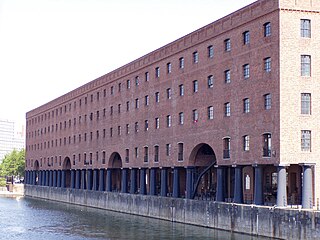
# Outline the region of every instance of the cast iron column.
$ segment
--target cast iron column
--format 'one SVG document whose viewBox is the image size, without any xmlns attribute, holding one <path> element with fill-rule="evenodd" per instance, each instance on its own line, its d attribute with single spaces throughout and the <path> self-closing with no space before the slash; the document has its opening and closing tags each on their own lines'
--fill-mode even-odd
<svg viewBox="0 0 320 240">
<path fill-rule="evenodd" d="M 166 197 L 167 195 L 167 170 L 166 168 L 162 168 L 161 171 L 161 196 Z"/>
<path fill-rule="evenodd" d="M 88 169 L 87 172 L 87 190 L 92 190 L 92 169 Z"/>
<path fill-rule="evenodd" d="M 54 170 L 53 175 L 53 187 L 57 187 L 57 170 Z"/>
<path fill-rule="evenodd" d="M 81 172 L 81 189 L 86 189 L 86 169 L 82 169 Z"/>
<path fill-rule="evenodd" d="M 75 188 L 75 170 L 73 169 L 71 169 L 71 181 L 70 188 L 73 189 Z"/>
<path fill-rule="evenodd" d="M 61 188 L 66 188 L 66 170 L 61 170 Z"/>
<path fill-rule="evenodd" d="M 46 181 L 45 186 L 49 186 L 49 170 L 46 170 L 45 173 L 46 177 Z"/>
<path fill-rule="evenodd" d="M 187 199 L 191 199 L 193 194 L 194 184 L 193 174 L 194 172 L 194 167 L 187 167 L 186 172 L 186 197 Z"/>
<path fill-rule="evenodd" d="M 49 186 L 52 187 L 53 185 L 53 180 L 52 177 L 53 179 L 52 171 L 51 169 L 49 172 Z"/>
<path fill-rule="evenodd" d="M 141 168 L 140 171 L 140 194 L 145 195 L 146 193 L 146 170 L 145 168 Z"/>
<path fill-rule="evenodd" d="M 303 165 L 303 178 L 302 197 L 302 208 L 305 209 L 312 209 L 313 207 L 313 202 L 312 183 L 312 170 L 311 165 Z"/>
<path fill-rule="evenodd" d="M 122 170 L 121 183 L 121 191 L 122 193 L 126 193 L 128 192 L 127 175 L 128 169 L 123 168 Z"/>
<path fill-rule="evenodd" d="M 179 198 L 180 196 L 180 190 L 179 175 L 179 168 L 177 167 L 174 168 L 173 179 L 173 197 L 175 198 Z"/>
<path fill-rule="evenodd" d="M 221 166 L 218 166 L 217 171 L 217 192 L 216 201 L 223 202 L 225 201 L 225 167 Z"/>
<path fill-rule="evenodd" d="M 58 170 L 57 177 L 57 187 L 61 187 L 61 170 Z"/>
<path fill-rule="evenodd" d="M 106 187 L 106 191 L 111 192 L 112 192 L 112 169 L 108 168 L 107 171 Z"/>
<path fill-rule="evenodd" d="M 100 169 L 99 174 L 99 191 L 103 191 L 105 190 L 104 186 L 105 182 L 104 176 L 105 172 L 105 169 Z"/>
<path fill-rule="evenodd" d="M 235 169 L 235 174 L 234 191 L 234 203 L 243 203 L 243 189 L 242 172 L 242 166 L 236 166 Z"/>
<path fill-rule="evenodd" d="M 77 169 L 75 173 L 76 176 L 75 177 L 76 181 L 75 179 L 75 187 L 76 189 L 80 189 L 81 183 L 81 170 Z"/>
<path fill-rule="evenodd" d="M 156 168 L 151 168 L 150 171 L 150 190 L 149 194 L 152 195 L 156 195 Z"/>
<path fill-rule="evenodd" d="M 93 172 L 93 189 L 91 190 L 97 191 L 99 187 L 99 176 L 98 169 L 94 169 Z"/>
<path fill-rule="evenodd" d="M 131 170 L 130 179 L 131 184 L 130 191 L 131 194 L 135 194 L 137 190 L 137 169 L 132 168 Z"/>
<path fill-rule="evenodd" d="M 286 177 L 287 179 L 286 172 L 286 167 L 284 166 L 278 166 L 277 169 L 278 174 L 277 175 L 277 206 L 280 207 L 286 207 L 287 205 L 287 182 Z"/>
<path fill-rule="evenodd" d="M 259 205 L 264 205 L 264 201 L 263 186 L 263 170 L 262 166 L 256 165 L 254 167 L 255 172 L 254 187 L 254 204 Z"/>
</svg>

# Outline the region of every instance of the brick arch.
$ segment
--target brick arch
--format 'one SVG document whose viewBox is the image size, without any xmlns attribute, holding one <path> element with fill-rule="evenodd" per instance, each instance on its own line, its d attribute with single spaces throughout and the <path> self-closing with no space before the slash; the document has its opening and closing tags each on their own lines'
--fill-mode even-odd
<svg viewBox="0 0 320 240">
<path fill-rule="evenodd" d="M 216 157 L 215 153 L 213 149 L 209 144 L 205 143 L 201 143 L 197 145 L 196 145 L 191 152 L 189 158 L 189 166 L 208 166 L 212 164 L 212 163 L 216 163 Z"/>
<path fill-rule="evenodd" d="M 69 157 L 65 157 L 65 158 L 63 162 L 63 169 L 66 170 L 70 170 L 71 168 L 71 161 Z"/>
<path fill-rule="evenodd" d="M 122 168 L 122 159 L 119 153 L 117 152 L 113 152 L 110 156 L 108 164 L 108 168 Z"/>
<path fill-rule="evenodd" d="M 38 171 L 39 169 L 39 165 L 40 167 L 39 162 L 38 160 L 35 160 L 34 165 L 34 170 Z"/>
</svg>

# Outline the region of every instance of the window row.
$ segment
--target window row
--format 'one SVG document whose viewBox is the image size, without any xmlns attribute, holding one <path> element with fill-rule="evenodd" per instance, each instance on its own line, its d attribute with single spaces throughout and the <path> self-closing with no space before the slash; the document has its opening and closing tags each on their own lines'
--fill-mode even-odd
<svg viewBox="0 0 320 240">
<path fill-rule="evenodd" d="M 51 111 L 40 116 L 31 119 L 26 123 L 29 125 L 36 124 L 44 121 L 48 118 L 60 115 L 67 112 L 67 110 L 71 112 L 72 105 L 70 102 L 69 104 Z M 88 96 L 85 96 L 83 100 L 79 98 L 79 107 L 83 104 L 87 104 L 88 101 L 93 102 L 95 98 L 98 102 L 100 98 L 100 93 L 98 90 L 95 97 L 93 93 Z M 271 35 L 271 22 L 267 22 L 263 25 L 264 33 L 264 37 L 267 37 Z M 246 30 L 243 34 L 243 44 L 246 45 L 250 43 L 250 32 Z M 214 48 L 211 44 L 207 48 L 207 58 L 214 58 Z M 192 52 L 192 63 L 196 64 L 199 63 L 199 55 L 198 51 Z M 231 41 L 229 37 L 228 39 L 224 40 L 225 50 L 227 52 L 231 51 Z M 301 21 L 301 31 L 307 32 L 310 28 L 306 19 L 303 24 Z M 185 65 L 185 58 L 180 56 L 178 65 L 180 69 L 184 69 Z M 172 72 L 172 63 L 168 62 L 166 65 L 166 73 L 169 74 Z M 160 78 L 160 67 L 155 67 L 155 79 Z M 148 70 L 144 74 L 144 81 L 150 81 L 150 74 Z M 139 86 L 140 82 L 140 76 L 135 76 L 134 81 L 135 86 Z M 131 86 L 131 81 L 132 80 L 128 79 L 124 87 L 130 90 Z M 110 95 L 114 95 L 116 90 L 114 86 L 110 86 Z M 118 82 L 117 91 L 121 92 L 123 88 L 123 84 Z M 107 89 L 104 89 L 102 92 L 103 97 L 107 97 Z M 77 102 L 76 104 L 76 100 L 73 104 L 73 107 L 76 108 Z"/>
<path fill-rule="evenodd" d="M 69 120 L 68 125 L 66 120 L 63 125 L 62 121 L 58 126 L 58 124 L 39 129 L 28 133 L 26 138 L 31 138 L 44 135 L 51 132 L 58 131 L 60 126 L 60 130 L 67 128 L 67 125 L 71 128 L 71 120 Z M 264 95 L 264 109 L 267 110 L 271 109 L 271 94 L 269 93 Z M 243 113 L 250 113 L 250 99 L 246 97 L 243 101 Z M 227 101 L 224 105 L 224 116 L 228 117 L 231 116 L 231 103 Z M 207 108 L 207 119 L 210 120 L 214 119 L 214 109 L 212 105 Z M 192 109 L 192 122 L 196 123 L 199 119 L 199 109 Z M 183 125 L 185 121 L 185 113 L 181 111 L 178 115 L 178 124 Z M 122 131 L 121 126 L 118 126 L 116 130 L 111 127 L 110 130 L 110 137 L 114 136 L 114 130 L 117 131 L 117 135 L 121 135 Z M 172 116 L 167 114 L 166 119 L 166 126 L 171 128 L 172 124 Z M 160 129 L 160 118 L 155 118 L 155 129 Z M 149 120 L 145 120 L 144 125 L 144 130 L 147 131 L 149 130 Z M 139 123 L 135 121 L 134 128 L 134 132 L 139 132 Z M 130 128 L 129 124 L 126 124 L 126 134 L 129 134 Z M 106 138 L 106 131 L 104 128 L 103 133 L 103 137 Z M 87 135 L 85 132 L 84 138 L 85 142 L 87 139 Z M 99 132 L 98 130 L 95 137 L 99 138 Z M 90 134 L 90 141 L 93 137 L 92 131 Z M 76 118 L 74 118 L 74 125 L 76 125 Z M 81 133 L 79 136 L 79 143 L 81 140 Z M 79 124 L 81 121 L 81 116 L 79 116 Z M 71 139 L 68 140 L 69 144 L 71 143 Z M 304 106 L 308 103 L 304 103 L 303 102 Z M 75 143 L 75 136 L 74 141 Z M 66 145 L 66 139 L 65 142 Z"/>
</svg>

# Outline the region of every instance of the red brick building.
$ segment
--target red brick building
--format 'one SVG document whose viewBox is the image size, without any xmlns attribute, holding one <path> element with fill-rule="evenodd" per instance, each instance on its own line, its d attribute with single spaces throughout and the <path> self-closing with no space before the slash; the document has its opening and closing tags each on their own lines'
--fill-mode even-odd
<svg viewBox="0 0 320 240">
<path fill-rule="evenodd" d="M 315 66 L 319 53 L 320 3 L 309 0 L 260 0 L 181 38 L 27 113 L 26 166 L 26 183 L 55 187 L 66 187 L 86 189 L 96 191 L 117 191 L 125 193 L 208 199 L 220 201 L 227 201 L 284 206 L 288 204 L 301 204 L 305 208 L 312 208 L 320 194 L 315 183 L 319 180 L 319 168 L 317 164 L 320 146 L 318 117 L 319 113 L 319 69 Z"/>
</svg>

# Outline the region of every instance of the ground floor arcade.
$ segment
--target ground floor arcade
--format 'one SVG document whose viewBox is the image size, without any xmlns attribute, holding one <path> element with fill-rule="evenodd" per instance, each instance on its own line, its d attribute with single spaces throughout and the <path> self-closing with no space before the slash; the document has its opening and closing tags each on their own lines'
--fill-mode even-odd
<svg viewBox="0 0 320 240">
<path fill-rule="evenodd" d="M 302 208 L 310 209 L 315 205 L 314 192 L 314 165 L 296 165 L 276 166 L 270 165 L 224 166 L 220 166 L 213 164 L 206 166 L 170 167 L 154 168 L 124 168 L 117 164 L 108 168 L 96 169 L 92 169 L 88 167 L 81 169 L 72 169 L 71 165 L 68 161 L 61 170 L 41 170 L 37 169 L 26 171 L 26 184 L 53 187 L 80 189 L 84 189 L 94 191 L 108 191 L 134 194 L 155 195 L 167 197 L 209 200 L 215 201 L 254 204 L 259 205 L 276 205 L 280 207 L 285 207 L 288 205 L 302 205 Z"/>
</svg>

